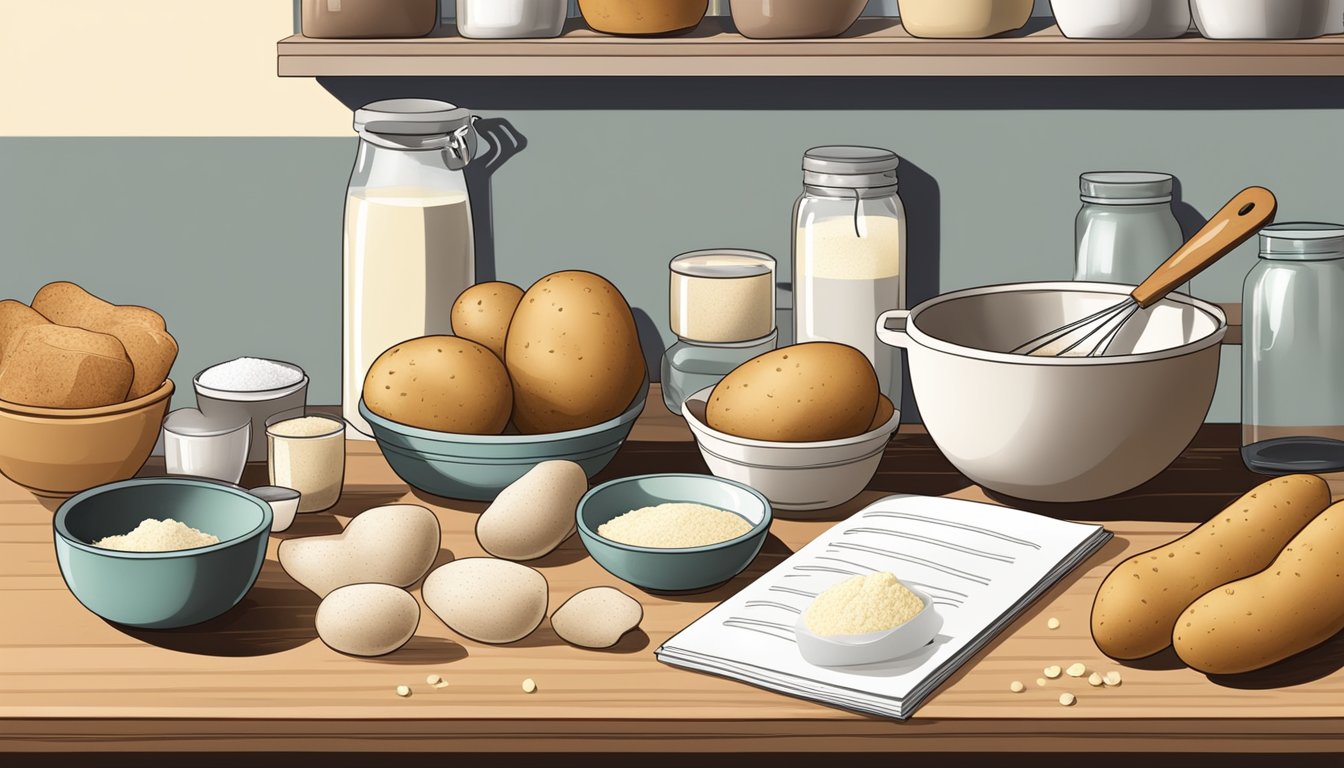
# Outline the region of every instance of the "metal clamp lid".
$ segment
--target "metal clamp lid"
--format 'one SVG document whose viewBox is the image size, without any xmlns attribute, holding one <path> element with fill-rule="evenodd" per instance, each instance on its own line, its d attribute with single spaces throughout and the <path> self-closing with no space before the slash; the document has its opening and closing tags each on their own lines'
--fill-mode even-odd
<svg viewBox="0 0 1344 768">
<path fill-rule="evenodd" d="M 357 110 L 354 115 L 354 129 L 362 134 L 368 133 L 392 135 L 421 136 L 443 136 L 470 124 L 472 116 L 470 111 L 447 102 L 428 99 L 406 98 L 379 101 L 368 104 Z"/>
<path fill-rule="evenodd" d="M 807 150 L 803 157 L 804 184 L 818 186 L 860 189 L 888 187 L 897 185 L 896 170 L 899 164 L 899 157 L 892 151 L 880 148 L 861 146 L 820 146 Z"/>
</svg>

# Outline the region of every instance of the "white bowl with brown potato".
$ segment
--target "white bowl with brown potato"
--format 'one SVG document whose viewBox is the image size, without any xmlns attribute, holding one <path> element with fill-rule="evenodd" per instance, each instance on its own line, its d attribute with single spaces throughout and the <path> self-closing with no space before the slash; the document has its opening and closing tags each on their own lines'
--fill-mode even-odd
<svg viewBox="0 0 1344 768">
<path fill-rule="evenodd" d="M 862 354 L 852 348 L 830 343 L 811 343 L 782 348 L 750 360 L 715 386 L 699 391 L 684 401 L 683 415 L 712 474 L 750 486 L 765 495 L 777 513 L 796 513 L 826 509 L 846 502 L 863 491 L 877 471 L 887 444 L 900 424 L 900 412 L 878 392 L 876 375 Z"/>
</svg>

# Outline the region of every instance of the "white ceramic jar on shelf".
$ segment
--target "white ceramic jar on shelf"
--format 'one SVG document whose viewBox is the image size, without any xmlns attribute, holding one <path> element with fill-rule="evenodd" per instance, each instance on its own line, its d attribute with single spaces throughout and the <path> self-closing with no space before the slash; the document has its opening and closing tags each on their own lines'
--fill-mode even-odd
<svg viewBox="0 0 1344 768">
<path fill-rule="evenodd" d="M 488 39 L 544 38 L 558 37 L 562 32 L 569 10 L 569 0 L 456 0 L 456 22 L 459 33 L 465 37 Z"/>
<path fill-rule="evenodd" d="M 1334 0 L 1191 0 L 1191 8 L 1195 24 L 1204 37 L 1212 39 L 1298 39 L 1313 38 L 1325 34 L 1333 26 L 1328 18 L 1338 5 Z"/>
<path fill-rule="evenodd" d="M 1192 21 L 1189 0 L 1051 0 L 1052 11 L 1062 34 L 1069 38 L 1088 39 L 1152 39 L 1180 37 L 1189 31 Z"/>
</svg>

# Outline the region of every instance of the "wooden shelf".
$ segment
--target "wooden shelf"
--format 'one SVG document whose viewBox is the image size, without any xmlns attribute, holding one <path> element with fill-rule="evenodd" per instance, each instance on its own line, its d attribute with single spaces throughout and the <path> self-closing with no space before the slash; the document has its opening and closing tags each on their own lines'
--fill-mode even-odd
<svg viewBox="0 0 1344 768">
<path fill-rule="evenodd" d="M 727 19 L 707 18 L 696 31 L 682 36 L 655 38 L 614 37 L 595 33 L 574 19 L 563 37 L 546 40 L 469 40 L 453 34 L 410 40 L 318 40 L 295 35 L 278 43 L 278 73 L 282 76 L 511 76 L 515 77 L 708 76 L 1344 76 L 1344 36 L 1288 41 L 1212 41 L 1197 37 L 1152 41 L 1089 41 L 1065 39 L 1055 26 L 1031 28 L 1006 37 L 984 40 L 924 40 L 910 37 L 895 19 L 862 19 L 845 37 L 820 40 L 754 41 L 737 34 Z"/>
</svg>

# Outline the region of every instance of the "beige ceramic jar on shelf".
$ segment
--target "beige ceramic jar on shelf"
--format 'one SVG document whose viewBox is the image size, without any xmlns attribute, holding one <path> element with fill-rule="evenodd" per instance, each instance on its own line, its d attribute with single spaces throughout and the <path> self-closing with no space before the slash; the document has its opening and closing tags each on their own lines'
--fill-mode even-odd
<svg viewBox="0 0 1344 768">
<path fill-rule="evenodd" d="M 899 0 L 899 11 L 902 24 L 912 36 L 924 38 L 983 38 L 1019 29 L 1030 19 L 1034 4 L 1032 0 Z"/>
</svg>

